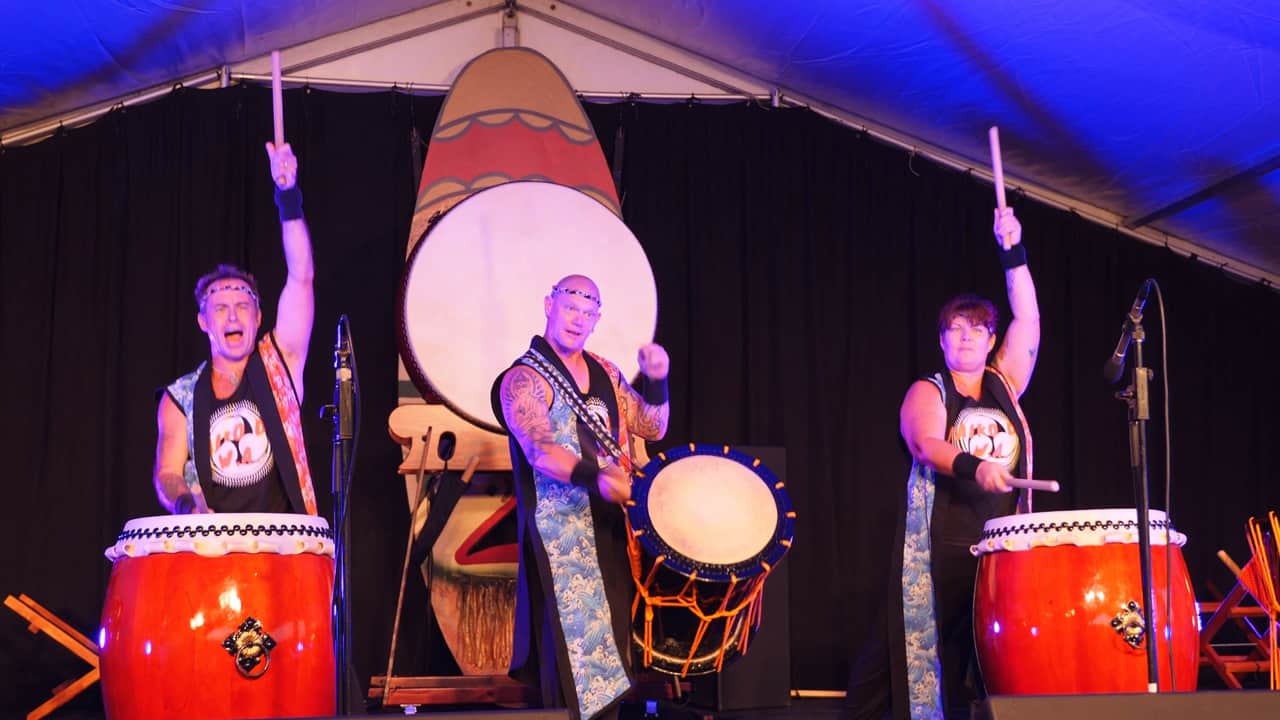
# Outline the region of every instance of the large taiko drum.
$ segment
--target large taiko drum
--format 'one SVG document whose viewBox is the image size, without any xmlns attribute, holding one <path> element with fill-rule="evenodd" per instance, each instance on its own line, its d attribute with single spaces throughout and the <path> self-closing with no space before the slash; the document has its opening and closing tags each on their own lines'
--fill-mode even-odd
<svg viewBox="0 0 1280 720">
<path fill-rule="evenodd" d="M 974 602 L 975 643 L 985 686 L 990 694 L 1050 694 L 1140 692 L 1147 691 L 1147 643 L 1156 641 L 1160 689 L 1194 690 L 1198 671 L 1199 621 L 1192 587 L 1181 550 L 1187 538 L 1169 527 L 1164 512 L 1152 510 L 1149 516 L 1153 582 L 1156 597 L 1151 629 L 1144 626 L 1137 515 L 1134 509 L 1089 510 L 1033 513 L 995 518 L 987 522 L 974 552 L 980 556 Z"/>
<path fill-rule="evenodd" d="M 440 218 L 408 257 L 399 296 L 401 357 L 412 380 L 423 395 L 436 395 L 456 413 L 479 426 L 499 433 L 490 401 L 491 382 L 528 348 L 530 338 L 546 324 L 542 300 L 562 277 L 579 273 L 593 278 L 602 293 L 602 315 L 592 334 L 588 348 L 618 364 L 626 378 L 638 374 L 637 350 L 652 340 L 658 312 L 655 280 L 642 246 L 621 219 L 594 198 L 575 189 L 548 182 L 523 181 L 500 184 L 471 195 Z"/>
<path fill-rule="evenodd" d="M 633 606 L 633 642 L 640 651 L 644 665 L 665 673 L 682 676 L 713 673 L 747 650 L 749 639 L 761 621 L 761 593 L 765 580 L 793 543 L 795 514 L 784 485 L 757 459 L 728 446 L 689 445 L 658 454 L 635 479 L 627 509 L 632 570 L 639 596 Z"/>
<path fill-rule="evenodd" d="M 330 608 L 334 569 L 332 535 L 325 519 L 307 515 L 226 513 L 198 515 L 146 517 L 129 521 L 106 556 L 114 562 L 103 610 L 101 630 L 101 678 L 106 716 L 116 720 L 146 720 L 152 718 L 256 718 L 330 715 L 335 711 L 334 670 Z"/>
</svg>

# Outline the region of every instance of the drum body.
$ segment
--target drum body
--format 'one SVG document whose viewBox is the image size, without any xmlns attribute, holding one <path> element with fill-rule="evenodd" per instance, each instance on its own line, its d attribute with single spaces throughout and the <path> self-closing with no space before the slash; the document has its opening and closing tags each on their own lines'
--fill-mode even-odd
<svg viewBox="0 0 1280 720">
<path fill-rule="evenodd" d="M 665 673 L 682 676 L 714 673 L 743 652 L 760 621 L 761 590 L 770 570 L 780 561 L 793 542 L 795 515 L 785 488 L 759 460 L 725 446 L 690 445 L 657 455 L 635 480 L 627 510 L 632 571 L 639 592 L 632 615 L 633 642 L 643 655 L 643 665 Z"/>
<path fill-rule="evenodd" d="M 325 519 L 303 515 L 227 513 L 139 518 L 128 522 L 107 556 L 114 564 L 105 599 L 100 633 L 102 690 L 107 717 L 119 720 L 146 720 L 152 718 L 252 718 L 330 715 L 335 711 L 334 670 L 330 609 L 333 578 L 333 542 Z"/>
<path fill-rule="evenodd" d="M 1170 528 L 1168 545 L 1165 536 L 1167 525 L 1163 511 L 1150 511 L 1153 586 L 1156 598 L 1152 621 L 1154 632 L 1142 624 L 1143 599 L 1136 514 L 1133 508 L 1036 513 L 994 518 L 986 523 L 982 538 L 973 550 L 980 555 L 974 603 L 974 636 L 983 679 L 989 694 L 1053 694 L 1143 692 L 1147 690 L 1147 643 L 1156 640 L 1160 690 L 1183 691 L 1195 690 L 1198 670 L 1199 618 L 1181 547 L 1186 538 Z M 1166 561 L 1171 561 L 1172 573 L 1166 571 Z"/>
</svg>

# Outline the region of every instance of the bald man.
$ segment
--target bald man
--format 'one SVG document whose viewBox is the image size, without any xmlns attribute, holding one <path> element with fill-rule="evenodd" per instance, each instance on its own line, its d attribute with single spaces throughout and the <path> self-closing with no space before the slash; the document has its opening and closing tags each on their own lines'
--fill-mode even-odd
<svg viewBox="0 0 1280 720">
<path fill-rule="evenodd" d="M 527 352 L 495 381 L 495 415 L 508 430 L 517 493 L 520 551 L 515 629 L 511 676 L 541 688 L 544 707 L 566 707 L 572 718 L 616 717 L 621 696 L 630 688 L 630 605 L 634 591 L 628 569 L 624 514 L 620 505 L 630 498 L 629 436 L 658 441 L 666 434 L 669 412 L 667 385 L 669 357 L 657 343 L 640 348 L 638 358 L 644 380 L 642 393 L 632 388 L 615 364 L 584 349 L 601 316 L 601 291 L 589 277 L 571 274 L 555 284 L 544 300 L 546 327 Z"/>
</svg>

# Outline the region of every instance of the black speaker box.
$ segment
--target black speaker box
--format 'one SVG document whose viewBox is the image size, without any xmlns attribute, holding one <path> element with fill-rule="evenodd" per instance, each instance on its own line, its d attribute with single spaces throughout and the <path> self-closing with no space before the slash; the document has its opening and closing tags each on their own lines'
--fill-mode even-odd
<svg viewBox="0 0 1280 720">
<path fill-rule="evenodd" d="M 769 574 L 763 592 L 763 613 L 759 630 L 751 639 L 747 653 L 728 665 L 721 673 L 691 678 L 691 702 L 695 705 L 720 711 L 783 707 L 790 704 L 790 687 L 789 583 L 788 562 L 785 558 Z M 786 483 L 786 449 L 779 447 L 753 447 L 733 446 L 737 450 L 755 456 L 782 482 Z"/>
<path fill-rule="evenodd" d="M 1136 720 L 1142 718 L 1159 718 L 1163 720 L 1202 720 L 1208 718 L 1280 718 L 1280 692 L 1235 690 L 1230 691 L 1148 694 L 1144 693 L 1122 694 L 1097 694 L 1049 696 L 992 696 L 974 708 L 973 720 Z"/>
</svg>

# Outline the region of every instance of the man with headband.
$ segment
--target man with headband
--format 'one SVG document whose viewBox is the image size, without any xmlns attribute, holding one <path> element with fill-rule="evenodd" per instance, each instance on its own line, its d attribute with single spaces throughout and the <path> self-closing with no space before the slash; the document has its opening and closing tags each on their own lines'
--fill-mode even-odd
<svg viewBox="0 0 1280 720">
<path fill-rule="evenodd" d="M 288 275 L 278 300 L 276 328 L 257 339 L 262 316 L 256 279 L 249 273 L 233 265 L 221 265 L 198 280 L 195 293 L 198 308 L 197 323 L 209 339 L 210 359 L 159 393 L 157 448 L 153 480 L 160 503 L 171 512 L 272 512 L 317 514 L 299 413 L 303 397 L 303 374 L 314 315 L 312 250 L 297 182 L 297 162 L 289 144 L 267 144 Z"/>
<path fill-rule="evenodd" d="M 622 695 L 630 688 L 630 604 L 634 592 L 628 566 L 624 514 L 620 505 L 630 498 L 630 435 L 654 441 L 664 437 L 668 422 L 667 376 L 670 361 L 664 348 L 652 343 L 639 349 L 639 366 L 644 379 L 642 394 L 631 387 L 616 365 L 583 349 L 600 318 L 601 294 L 595 283 L 585 276 L 571 275 L 559 281 L 544 300 L 545 331 L 494 385 L 494 409 L 499 422 L 508 429 L 517 495 L 520 552 L 511 674 L 514 678 L 540 687 L 544 707 L 566 707 L 572 719 L 616 716 Z"/>
</svg>

